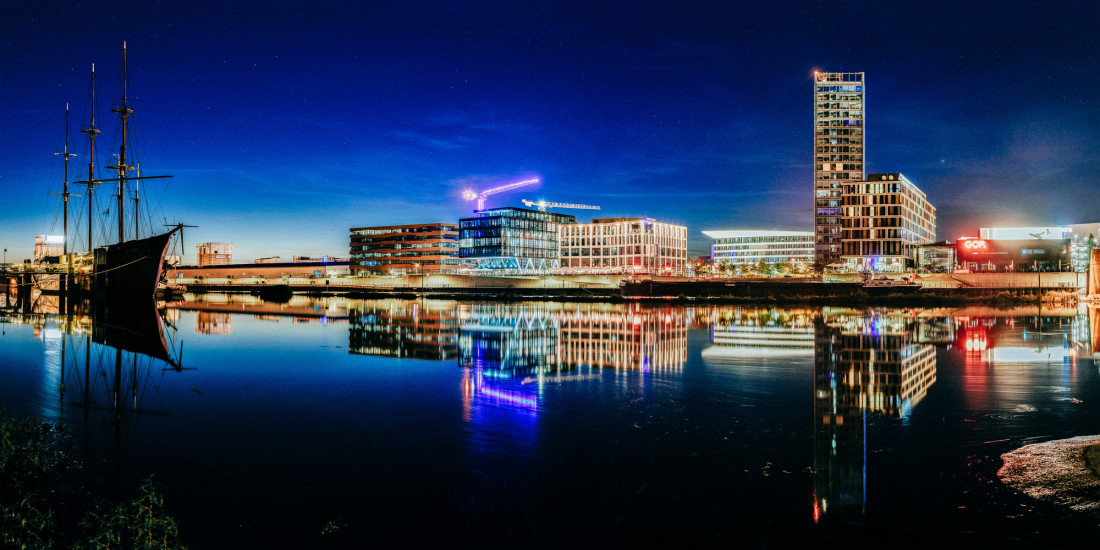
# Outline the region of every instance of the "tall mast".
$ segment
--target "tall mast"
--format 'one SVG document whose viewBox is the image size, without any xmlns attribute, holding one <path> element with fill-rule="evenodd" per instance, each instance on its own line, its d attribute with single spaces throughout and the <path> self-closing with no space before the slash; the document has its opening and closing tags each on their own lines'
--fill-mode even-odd
<svg viewBox="0 0 1100 550">
<path fill-rule="evenodd" d="M 118 204 L 118 243 L 124 242 L 124 221 L 125 189 L 126 171 L 134 168 L 126 165 L 127 117 L 134 112 L 128 107 L 127 100 L 128 90 L 127 57 L 126 42 L 123 46 L 123 76 L 122 80 L 123 90 L 121 101 L 118 107 L 111 111 L 119 114 L 121 121 L 121 142 L 117 165 L 106 168 L 118 170 L 117 200 Z M 135 211 L 135 227 L 137 224 L 137 217 Z"/>
<path fill-rule="evenodd" d="M 93 62 L 92 66 L 91 79 L 92 94 L 91 92 L 91 117 L 89 126 L 81 131 L 89 134 L 90 146 L 90 150 L 88 168 L 88 178 L 86 182 L 88 189 L 88 253 L 94 251 L 93 230 L 93 215 L 94 211 L 93 194 L 93 189 L 96 182 L 94 176 L 95 138 L 101 131 L 96 128 L 95 121 L 96 104 L 95 95 L 95 67 Z"/>
<path fill-rule="evenodd" d="M 65 140 L 63 156 L 64 162 L 64 185 L 62 194 L 63 198 L 63 255 L 68 255 L 68 242 L 67 229 L 69 216 L 68 215 L 68 205 L 70 194 L 68 190 L 69 180 L 68 170 L 70 157 L 75 155 L 69 153 L 70 115 L 69 103 L 66 103 L 65 116 Z"/>
</svg>

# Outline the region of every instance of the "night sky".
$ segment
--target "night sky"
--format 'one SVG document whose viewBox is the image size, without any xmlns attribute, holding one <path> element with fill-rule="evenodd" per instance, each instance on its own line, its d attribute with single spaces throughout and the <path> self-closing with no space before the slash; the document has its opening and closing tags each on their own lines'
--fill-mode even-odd
<svg viewBox="0 0 1100 550">
<path fill-rule="evenodd" d="M 812 71 L 866 72 L 866 172 L 903 172 L 937 207 L 939 240 L 975 234 L 980 227 L 1100 222 L 1100 2 L 803 2 L 779 7 L 773 2 L 200 2 L 52 2 L 3 0 L 0 13 L 0 242 L 11 262 L 32 256 L 35 233 L 61 234 L 59 187 L 65 102 L 72 104 L 75 181 L 87 173 L 87 140 L 78 131 L 89 115 L 88 72 L 97 63 L 101 166 L 115 131 L 109 108 L 117 100 L 122 41 L 128 41 L 134 117 L 140 136 L 142 175 L 173 174 L 174 178 L 148 190 L 156 221 L 198 225 L 186 233 L 185 262 L 194 262 L 194 243 L 233 242 L 235 260 L 294 255 L 347 255 L 349 227 L 448 221 L 472 215 L 461 192 L 539 176 L 541 185 L 490 197 L 487 206 L 521 206 L 520 198 L 600 205 L 599 217 L 645 216 L 688 226 L 690 258 L 709 253 L 705 229 L 812 229 L 813 131 Z M 593 210 L 560 210 L 588 222 Z M 69 224 L 83 226 L 86 214 L 77 213 Z M 71 240 L 86 242 L 83 228 Z"/>
</svg>

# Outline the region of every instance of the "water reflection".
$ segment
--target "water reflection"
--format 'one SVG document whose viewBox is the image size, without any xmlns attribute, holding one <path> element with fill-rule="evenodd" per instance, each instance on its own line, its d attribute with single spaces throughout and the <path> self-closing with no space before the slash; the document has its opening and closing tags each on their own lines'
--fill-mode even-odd
<svg viewBox="0 0 1100 550">
<path fill-rule="evenodd" d="M 1084 380 L 1077 363 L 1095 348 L 1095 324 L 1090 331 L 1089 309 L 1043 310 L 1036 308 L 1005 310 L 970 308 L 963 310 L 851 310 L 823 308 L 814 325 L 814 476 L 813 515 L 815 522 L 825 517 L 851 518 L 866 513 L 869 470 L 869 423 L 877 418 L 905 420 L 924 399 L 937 381 L 937 350 L 961 357 L 956 364 L 962 371 L 950 373 L 962 381 L 963 397 L 969 409 L 1035 412 L 1036 406 L 1019 400 L 1041 398 L 1048 387 L 1067 392 Z"/>
<path fill-rule="evenodd" d="M 173 332 L 166 334 L 161 313 L 153 302 L 127 305 L 39 300 L 29 312 L 17 310 L 0 311 L 0 321 L 7 325 L 32 325 L 34 339 L 41 341 L 42 357 L 41 387 L 36 396 L 25 396 L 35 400 L 39 417 L 46 421 L 83 427 L 78 431 L 87 451 L 94 444 L 115 451 L 100 458 L 113 465 L 113 481 L 117 490 L 125 473 L 131 434 L 145 415 L 168 415 L 167 407 L 159 393 L 159 380 L 169 373 L 178 373 L 185 370 L 180 361 L 181 343 L 178 348 Z M 28 371 L 11 370 L 4 373 L 18 383 L 36 374 Z"/>
<path fill-rule="evenodd" d="M 826 309 L 814 325 L 815 380 L 814 391 L 814 430 L 815 468 L 814 515 L 815 522 L 825 513 L 846 516 L 864 513 L 867 500 L 867 426 L 869 413 L 878 413 L 895 417 L 907 416 L 925 396 L 936 380 L 936 358 L 934 346 L 918 342 L 920 323 L 908 312 L 852 311 Z"/>
<path fill-rule="evenodd" d="M 433 360 L 446 360 L 456 356 L 458 347 L 458 316 L 455 302 L 438 300 L 407 301 L 401 300 L 356 301 L 348 310 L 349 328 L 349 353 L 353 354 L 411 358 Z"/>
<path fill-rule="evenodd" d="M 813 356 L 814 336 L 813 322 L 816 312 L 808 309 L 792 309 L 782 310 L 771 308 L 714 307 L 703 310 L 704 314 L 699 317 L 707 323 L 713 345 L 703 350 L 702 357 L 711 360 L 734 359 L 754 359 L 808 357 Z"/>
</svg>

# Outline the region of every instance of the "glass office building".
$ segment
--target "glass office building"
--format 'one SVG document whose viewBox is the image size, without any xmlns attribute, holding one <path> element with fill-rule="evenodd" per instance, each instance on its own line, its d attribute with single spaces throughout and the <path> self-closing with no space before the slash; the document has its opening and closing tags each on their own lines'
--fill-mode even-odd
<svg viewBox="0 0 1100 550">
<path fill-rule="evenodd" d="M 471 272 L 499 275 L 520 274 L 543 274 L 560 267 L 559 250 L 559 226 L 563 224 L 576 224 L 576 216 L 512 207 L 480 210 L 475 217 L 459 219 L 459 230 L 460 258 Z"/>
</svg>

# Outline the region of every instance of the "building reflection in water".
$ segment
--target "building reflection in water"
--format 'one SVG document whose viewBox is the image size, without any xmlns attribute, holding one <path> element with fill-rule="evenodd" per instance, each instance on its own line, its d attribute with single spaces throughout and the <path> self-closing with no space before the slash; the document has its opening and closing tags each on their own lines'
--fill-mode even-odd
<svg viewBox="0 0 1100 550">
<path fill-rule="evenodd" d="M 644 384 L 649 376 L 680 372 L 686 360 L 686 317 L 682 308 L 645 308 L 612 304 L 575 304 L 535 303 L 531 304 L 464 304 L 459 306 L 459 365 L 463 368 L 462 389 L 464 418 L 471 426 L 470 438 L 477 450 L 525 454 L 530 452 L 537 440 L 536 419 L 544 393 L 550 384 L 604 383 L 600 370 L 614 370 L 612 384 Z M 626 376 L 629 371 L 640 375 Z"/>
<path fill-rule="evenodd" d="M 683 308 L 642 308 L 637 303 L 630 306 L 612 307 L 594 305 L 578 306 L 561 314 L 561 362 L 569 368 L 586 367 L 600 369 L 635 370 L 650 373 L 680 373 L 687 358 L 686 342 L 688 311 Z"/>
<path fill-rule="evenodd" d="M 813 511 L 815 522 L 825 515 L 845 517 L 864 514 L 867 498 L 867 423 L 869 414 L 879 414 L 895 417 L 907 416 L 936 381 L 936 358 L 934 345 L 920 343 L 917 319 L 905 312 L 849 311 L 826 308 L 814 328 L 815 384 L 814 412 L 815 434 L 815 485 Z"/>
<path fill-rule="evenodd" d="M 721 307 L 701 309 L 699 318 L 705 319 L 710 331 L 712 345 L 703 350 L 702 357 L 707 360 L 809 357 L 813 355 L 814 345 L 814 319 L 817 312 L 807 309 L 793 309 Z"/>
<path fill-rule="evenodd" d="M 207 311 L 203 311 L 199 310 L 196 316 L 196 333 L 205 334 L 227 335 L 232 333 L 231 326 L 231 316 L 229 312 Z"/>
<path fill-rule="evenodd" d="M 458 318 L 456 302 L 444 300 L 373 300 L 358 302 L 348 310 L 349 332 L 349 353 L 354 354 L 434 360 L 447 360 L 456 356 L 458 349 Z"/>
</svg>

